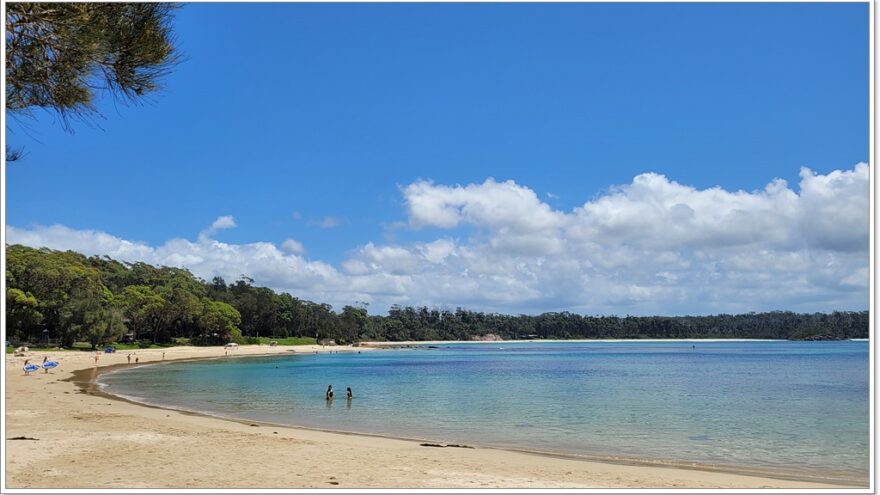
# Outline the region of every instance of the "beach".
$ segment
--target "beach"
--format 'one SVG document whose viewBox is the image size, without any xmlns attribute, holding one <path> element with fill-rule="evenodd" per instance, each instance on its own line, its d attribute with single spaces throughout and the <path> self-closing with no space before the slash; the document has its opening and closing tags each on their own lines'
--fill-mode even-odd
<svg viewBox="0 0 880 495">
<path fill-rule="evenodd" d="M 47 354 L 61 365 L 47 374 L 41 370 L 26 377 L 21 369 L 25 359 L 39 363 L 45 353 L 30 352 L 25 358 L 6 354 L 5 378 L 6 438 L 6 488 L 489 488 L 840 488 L 844 486 L 789 479 L 698 469 L 611 463 L 490 448 L 423 445 L 420 441 L 331 432 L 219 418 L 141 405 L 115 398 L 71 381 L 75 374 L 87 382 L 103 371 L 127 365 L 127 354 L 132 353 L 131 365 L 153 363 L 164 360 L 226 358 L 222 347 L 176 347 L 101 354 L 95 368 L 94 353 L 65 351 Z M 366 350 L 342 346 L 244 346 L 228 352 L 231 359 L 238 356 Z"/>
</svg>

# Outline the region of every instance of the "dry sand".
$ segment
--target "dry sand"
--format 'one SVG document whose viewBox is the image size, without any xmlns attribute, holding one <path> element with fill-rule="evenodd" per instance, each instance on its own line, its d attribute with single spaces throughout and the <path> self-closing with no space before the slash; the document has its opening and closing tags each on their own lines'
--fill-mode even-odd
<svg viewBox="0 0 880 495">
<path fill-rule="evenodd" d="M 5 424 L 6 488 L 480 488 L 834 488 L 830 485 L 695 469 L 627 465 L 555 457 L 488 448 L 424 447 L 417 441 L 337 433 L 226 420 L 139 405 L 86 392 L 69 380 L 77 370 L 87 370 L 86 375 L 97 375 L 93 353 L 66 351 L 48 355 L 61 365 L 47 374 L 40 371 L 24 377 L 22 366 L 25 358 L 6 354 Z M 228 353 L 234 355 L 329 351 L 318 346 L 247 346 Z M 224 356 L 223 348 L 176 347 L 164 350 L 166 360 Z M 126 364 L 127 350 L 100 356 L 98 368 Z M 161 360 L 162 349 L 136 350 L 141 364 Z M 42 362 L 43 353 L 29 353 L 30 362 Z M 352 349 L 340 346 L 332 349 L 343 351 Z M 11 440 L 19 436 L 35 440 Z"/>
</svg>

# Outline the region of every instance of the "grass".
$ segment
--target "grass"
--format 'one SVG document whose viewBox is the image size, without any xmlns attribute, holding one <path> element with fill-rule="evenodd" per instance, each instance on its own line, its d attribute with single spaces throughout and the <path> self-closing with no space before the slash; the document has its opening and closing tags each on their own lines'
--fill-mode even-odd
<svg viewBox="0 0 880 495">
<path fill-rule="evenodd" d="M 174 347 L 180 345 L 186 345 L 184 344 L 174 344 L 170 343 L 164 344 L 160 344 L 152 343 L 147 346 L 142 345 L 133 343 L 129 344 L 117 343 L 119 344 L 112 344 L 112 347 L 116 348 L 116 350 L 133 350 L 146 349 L 167 348 Z M 99 346 L 99 348 L 103 349 L 103 347 Z"/>
</svg>

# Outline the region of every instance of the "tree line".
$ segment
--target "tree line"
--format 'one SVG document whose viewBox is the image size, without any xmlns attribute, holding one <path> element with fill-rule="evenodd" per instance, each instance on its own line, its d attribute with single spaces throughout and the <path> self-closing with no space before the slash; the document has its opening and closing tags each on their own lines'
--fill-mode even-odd
<svg viewBox="0 0 880 495">
<path fill-rule="evenodd" d="M 214 345 L 227 342 L 254 343 L 260 338 L 311 337 L 345 343 L 368 341 L 472 340 L 492 334 L 502 339 L 649 338 L 701 338 L 822 339 L 868 338 L 868 311 L 803 314 L 783 311 L 734 315 L 692 316 L 591 316 L 555 311 L 538 315 L 510 315 L 467 310 L 392 306 L 385 316 L 369 315 L 365 305 L 347 305 L 337 312 L 332 307 L 254 285 L 254 281 L 246 276 L 230 284 L 218 276 L 209 281 L 197 278 L 186 269 L 116 261 L 106 256 L 85 256 L 80 253 L 14 245 L 6 247 L 7 306 L 6 317 L 7 340 L 35 343 L 52 339 L 66 348 L 81 340 L 96 346 L 128 340 L 156 343 L 186 342 L 196 345 Z"/>
</svg>

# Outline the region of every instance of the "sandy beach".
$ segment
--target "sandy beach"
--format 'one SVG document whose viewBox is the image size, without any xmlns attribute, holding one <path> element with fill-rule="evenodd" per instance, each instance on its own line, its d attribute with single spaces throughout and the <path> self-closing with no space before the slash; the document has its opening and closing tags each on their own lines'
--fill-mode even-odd
<svg viewBox="0 0 880 495">
<path fill-rule="evenodd" d="M 39 363 L 45 354 L 32 352 L 24 358 L 6 354 L 5 379 L 5 463 L 7 488 L 513 488 L 837 488 L 845 486 L 698 469 L 607 463 L 487 448 L 429 447 L 415 441 L 241 422 L 139 405 L 88 391 L 70 380 L 78 370 L 86 379 L 114 366 L 127 365 L 127 351 L 101 355 L 95 368 L 94 353 L 63 351 L 48 354 L 61 365 L 47 374 L 41 371 L 25 376 L 21 368 L 25 359 Z M 164 360 L 223 358 L 225 350 L 218 347 L 179 347 L 135 351 L 140 364 Z M 321 346 L 244 346 L 228 353 L 232 356 L 326 352 Z M 353 349 L 339 345 L 331 350 L 345 352 Z"/>
</svg>

